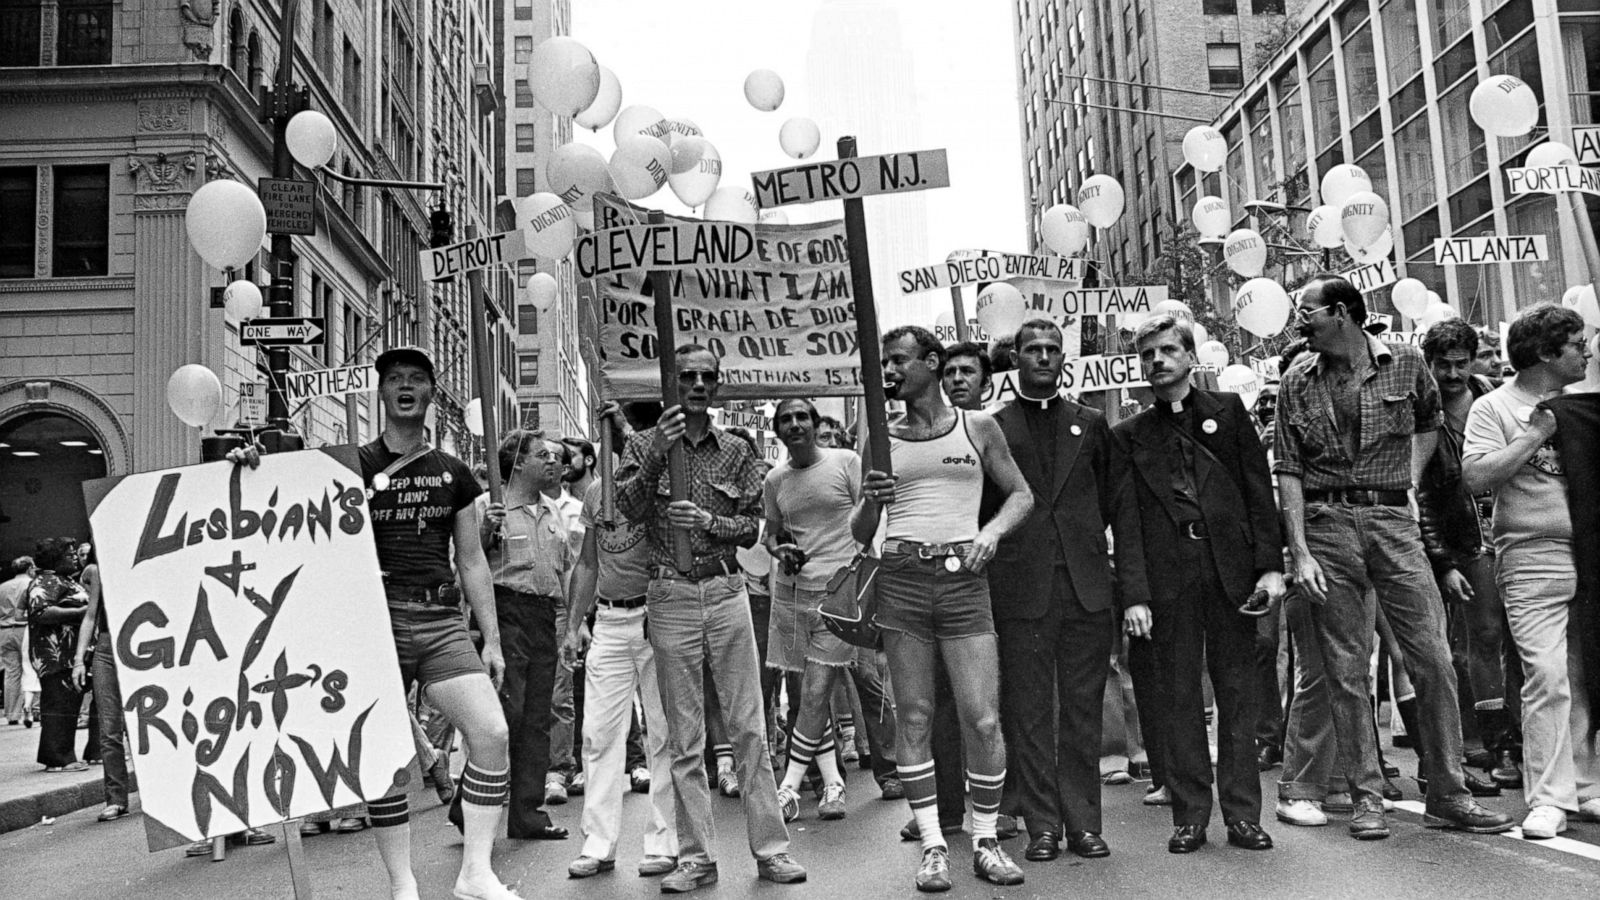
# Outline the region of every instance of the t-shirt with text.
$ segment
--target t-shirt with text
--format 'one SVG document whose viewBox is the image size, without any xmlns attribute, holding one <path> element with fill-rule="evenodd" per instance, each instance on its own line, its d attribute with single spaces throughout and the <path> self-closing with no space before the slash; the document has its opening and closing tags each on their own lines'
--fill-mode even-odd
<svg viewBox="0 0 1600 900">
<path fill-rule="evenodd" d="M 803 468 L 794 467 L 792 458 L 776 466 L 766 475 L 763 498 L 767 519 L 780 521 L 808 558 L 798 576 L 784 575 L 780 566 L 774 566 L 775 577 L 780 583 L 791 584 L 802 590 L 823 590 L 834 573 L 851 562 L 858 548 L 850 530 L 850 515 L 861 491 L 860 459 L 852 450 L 823 448 L 817 461 Z"/>
<path fill-rule="evenodd" d="M 470 505 L 482 491 L 465 462 L 436 448 L 389 476 L 388 484 L 380 491 L 373 484 L 374 477 L 404 455 L 391 452 L 380 437 L 359 449 L 363 480 L 370 493 L 370 508 L 378 559 L 386 582 L 399 585 L 437 586 L 454 579 L 450 551 L 456 513 Z"/>
<path fill-rule="evenodd" d="M 645 525 L 628 521 L 619 508 L 611 527 L 603 527 L 603 486 L 597 478 L 585 491 L 580 519 L 583 526 L 596 536 L 598 575 L 595 589 L 599 597 L 613 601 L 631 600 L 645 595 L 650 578 L 649 551 Z"/>
<path fill-rule="evenodd" d="M 1539 450 L 1496 490 L 1493 519 L 1493 540 L 1497 554 L 1524 541 L 1540 539 L 1571 540 L 1572 528 L 1568 505 L 1565 471 L 1555 443 L 1547 440 Z M 1472 405 L 1467 421 L 1462 458 L 1469 459 L 1503 449 L 1529 430 L 1531 417 L 1541 398 L 1521 389 L 1514 380 L 1478 398 Z"/>
</svg>

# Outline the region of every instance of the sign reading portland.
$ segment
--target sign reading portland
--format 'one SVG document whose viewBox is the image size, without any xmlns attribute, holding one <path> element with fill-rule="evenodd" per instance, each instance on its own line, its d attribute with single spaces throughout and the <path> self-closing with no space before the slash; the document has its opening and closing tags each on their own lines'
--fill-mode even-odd
<svg viewBox="0 0 1600 900">
<path fill-rule="evenodd" d="M 90 482 L 84 485 L 105 586 L 105 601 L 123 699 L 130 761 L 138 767 L 148 843 L 153 851 L 402 792 L 414 752 L 366 499 L 353 448 L 265 455 L 256 471 L 222 462 Z"/>
</svg>

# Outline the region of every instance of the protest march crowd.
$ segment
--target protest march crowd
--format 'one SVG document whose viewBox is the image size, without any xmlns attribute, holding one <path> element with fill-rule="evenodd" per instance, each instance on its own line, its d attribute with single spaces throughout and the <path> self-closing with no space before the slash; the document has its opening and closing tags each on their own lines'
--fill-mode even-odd
<svg viewBox="0 0 1600 900">
<path fill-rule="evenodd" d="M 489 866 L 495 838 L 569 839 L 545 808 L 582 799 L 581 837 L 567 874 L 583 879 L 616 869 L 625 790 L 651 795 L 636 868 L 671 893 L 716 883 L 712 794 L 741 800 L 759 879 L 804 882 L 807 871 L 790 851 L 789 823 L 849 816 L 848 764 L 870 770 L 877 795 L 910 805 L 900 840 L 919 842 L 918 891 L 950 890 L 951 840 L 969 832 L 974 876 L 998 885 L 1023 884 L 1026 873 L 1002 842 L 1019 837 L 1027 864 L 1112 853 L 1101 815 L 1101 785 L 1148 779 L 1144 804 L 1171 807 L 1171 853 L 1200 851 L 1219 805 L 1226 845 L 1252 852 L 1274 847 L 1262 820 L 1262 773 L 1281 766 L 1273 815 L 1288 827 L 1344 824 L 1357 841 L 1391 836 L 1390 808 L 1410 775 L 1424 797 L 1425 827 L 1551 839 L 1577 820 L 1600 821 L 1600 771 L 1591 712 L 1600 689 L 1596 455 L 1600 402 L 1579 314 L 1550 304 L 1522 310 L 1504 340 L 1453 318 L 1432 326 L 1417 349 L 1369 334 L 1363 294 L 1341 277 L 1321 274 L 1297 298 L 1295 342 L 1251 409 L 1236 394 L 1197 388 L 1192 321 L 1158 313 L 1131 336 L 1150 390 L 1115 422 L 1060 390 L 1067 349 L 1058 323 L 1035 318 L 989 348 L 902 326 L 882 336 L 889 459 L 855 452 L 852 430 L 802 398 L 777 401 L 770 422 L 788 457 L 770 466 L 750 433 L 712 422 L 722 376 L 717 355 L 693 343 L 676 349 L 678 403 L 608 404 L 601 420 L 621 454 L 612 462 L 586 440 L 512 429 L 490 461 L 504 481 L 503 502 L 491 502 L 478 473 L 425 439 L 435 365 L 421 349 L 391 349 L 376 361 L 386 429 L 359 452 L 397 653 L 423 771 L 465 839 L 457 898 L 514 898 Z M 128 815 L 130 780 L 113 654 L 92 547 L 47 539 L 0 582 L 0 648 L 8 722 L 40 723 L 39 762 L 52 772 L 104 765 L 107 821 Z M 303 820 L 302 835 L 372 829 L 396 898 L 413 898 L 408 797 L 402 793 Z M 1101 772 L 1106 689 L 1123 696 L 1129 724 L 1127 768 Z M 1381 702 L 1392 704 L 1394 743 L 1417 748 L 1418 771 L 1403 773 L 1384 759 L 1377 718 Z M 1013 368 L 1017 399 L 983 409 L 988 379 Z M 1522 822 L 1477 801 L 1521 788 L 1529 810 Z M 73 747 L 88 684 L 95 709 L 82 761 Z M 466 762 L 453 780 L 448 760 L 459 733 Z M 240 465 L 260 463 L 252 447 L 229 454 Z"/>
</svg>

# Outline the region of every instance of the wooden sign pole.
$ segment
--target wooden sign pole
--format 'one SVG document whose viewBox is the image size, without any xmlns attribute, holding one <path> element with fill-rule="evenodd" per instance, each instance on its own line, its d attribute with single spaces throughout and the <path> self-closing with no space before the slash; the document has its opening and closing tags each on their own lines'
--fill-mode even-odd
<svg viewBox="0 0 1600 900">
<path fill-rule="evenodd" d="M 601 416 L 600 421 L 600 457 L 599 464 L 602 487 L 602 522 L 609 524 L 615 522 L 615 497 L 614 460 L 613 455 L 615 451 L 612 426 L 613 422 L 610 416 Z"/>
<path fill-rule="evenodd" d="M 871 450 L 868 464 L 877 471 L 892 474 L 881 352 L 881 341 L 873 292 L 865 217 L 861 198 L 844 199 L 845 225 L 861 364 L 861 375 L 866 399 L 864 410 Z M 838 158 L 847 159 L 859 155 L 855 136 L 843 136 L 837 142 Z M 958 325 L 964 317 L 958 317 Z"/>
<path fill-rule="evenodd" d="M 962 294 L 960 286 L 951 286 L 951 293 L 957 341 L 964 342 L 970 340 L 970 328 L 965 314 Z"/>
<path fill-rule="evenodd" d="M 648 275 L 653 297 L 662 402 L 664 410 L 679 405 L 678 374 L 675 352 L 676 345 L 671 298 L 670 275 L 666 271 L 652 270 Z M 668 451 L 668 465 L 671 501 L 675 502 L 689 499 L 683 446 L 680 440 L 672 444 Z M 693 553 L 689 532 L 676 528 L 673 532 L 673 549 L 676 566 L 680 572 L 687 572 L 693 567 Z M 650 225 L 659 225 L 667 220 L 662 211 L 650 211 L 648 219 Z"/>
<path fill-rule="evenodd" d="M 472 269 L 467 275 L 472 326 L 473 356 L 477 390 L 480 401 L 483 443 L 485 456 L 490 502 L 503 503 L 503 486 L 497 460 L 499 437 L 495 414 L 498 393 L 495 388 L 495 377 L 481 269 Z M 469 239 L 477 238 L 477 226 L 468 226 L 466 232 Z"/>
</svg>

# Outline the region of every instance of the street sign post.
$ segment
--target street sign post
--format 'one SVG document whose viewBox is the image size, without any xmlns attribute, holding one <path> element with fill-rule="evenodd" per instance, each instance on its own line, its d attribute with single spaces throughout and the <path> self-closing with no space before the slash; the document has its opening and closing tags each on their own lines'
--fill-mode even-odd
<svg viewBox="0 0 1600 900">
<path fill-rule="evenodd" d="M 333 396 L 376 390 L 377 378 L 375 367 L 371 365 L 355 365 L 328 369 L 289 373 L 285 377 L 285 389 L 292 403 L 299 403 L 316 397 Z"/>
<path fill-rule="evenodd" d="M 266 382 L 244 382 L 239 385 L 239 419 L 242 425 L 253 426 L 265 425 L 267 418 L 267 406 L 268 392 Z"/>
<path fill-rule="evenodd" d="M 326 338 L 326 319 L 306 317 L 272 317 L 247 321 L 240 324 L 240 341 L 242 345 L 275 347 L 299 345 L 323 345 Z"/>
<path fill-rule="evenodd" d="M 268 233 L 290 235 L 315 235 L 314 205 L 315 182 L 290 178 L 260 178 L 258 182 L 258 194 L 267 215 Z"/>
</svg>

